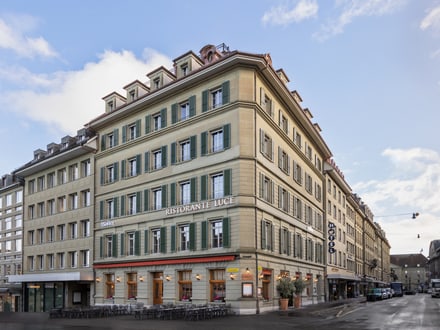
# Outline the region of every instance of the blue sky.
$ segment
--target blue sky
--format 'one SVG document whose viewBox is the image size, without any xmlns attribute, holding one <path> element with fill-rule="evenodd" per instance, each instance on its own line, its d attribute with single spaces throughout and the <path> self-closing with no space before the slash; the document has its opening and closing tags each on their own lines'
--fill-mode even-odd
<svg viewBox="0 0 440 330">
<path fill-rule="evenodd" d="M 298 91 L 303 99 L 303 106 L 310 109 L 348 183 L 370 207 L 376 216 L 375 220 L 385 229 L 394 253 L 428 253 L 429 241 L 440 238 L 440 141 L 437 127 L 440 120 L 440 0 L 392 0 L 224 0 L 220 2 L 196 0 L 127 1 L 31 0 L 2 0 L 0 4 L 0 133 L 2 153 L 0 160 L 0 175 L 8 173 L 32 159 L 34 150 L 41 149 L 67 135 L 73 135 L 87 122 L 104 111 L 103 97 L 113 91 L 123 92 L 123 86 L 137 79 L 147 82 L 146 74 L 161 65 L 170 68 L 173 59 L 190 50 L 196 53 L 207 44 L 227 44 L 231 49 L 254 53 L 270 53 L 275 69 L 282 68 L 290 78 L 289 89 Z M 410 214 L 418 211 L 421 215 L 414 221 Z"/>
</svg>

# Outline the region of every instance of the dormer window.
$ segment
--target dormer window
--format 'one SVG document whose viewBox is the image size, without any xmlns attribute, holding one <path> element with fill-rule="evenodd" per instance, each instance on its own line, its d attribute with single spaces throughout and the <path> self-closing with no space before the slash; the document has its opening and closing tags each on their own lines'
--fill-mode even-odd
<svg viewBox="0 0 440 330">
<path fill-rule="evenodd" d="M 185 64 L 181 65 L 181 72 L 182 76 L 186 76 L 187 75 L 189 71 L 188 65 L 186 62 Z"/>
<path fill-rule="evenodd" d="M 129 91 L 129 101 L 134 101 L 136 98 L 136 91 L 137 90 L 133 89 Z"/>
<path fill-rule="evenodd" d="M 159 89 L 160 87 L 160 78 L 157 78 L 153 80 L 154 89 Z"/>
<path fill-rule="evenodd" d="M 113 111 L 115 106 L 114 103 L 113 99 L 111 102 L 110 100 L 107 104 L 107 107 L 108 111 Z"/>
</svg>

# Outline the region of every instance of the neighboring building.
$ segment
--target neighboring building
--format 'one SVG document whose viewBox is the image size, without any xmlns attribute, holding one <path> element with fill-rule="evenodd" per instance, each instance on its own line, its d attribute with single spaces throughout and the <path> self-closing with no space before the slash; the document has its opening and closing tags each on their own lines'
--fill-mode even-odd
<svg viewBox="0 0 440 330">
<path fill-rule="evenodd" d="M 25 181 L 24 193 L 25 205 L 24 212 L 23 275 L 9 275 L 9 281 L 23 283 L 24 297 L 23 310 L 31 312 L 47 311 L 55 307 L 89 306 L 91 302 L 91 288 L 94 281 L 92 264 L 94 207 L 93 203 L 94 189 L 94 152 L 96 148 L 96 139 L 90 137 L 87 129 L 81 129 L 76 137 L 65 136 L 60 144 L 50 143 L 46 151 L 39 149 L 34 152 L 34 159 L 16 171 L 16 175 Z"/>
<path fill-rule="evenodd" d="M 429 257 L 428 255 L 429 261 L 428 265 L 429 269 L 429 279 L 439 279 L 440 277 L 440 240 L 434 240 L 430 242 L 429 253 Z"/>
<path fill-rule="evenodd" d="M 403 283 L 405 291 L 424 292 L 428 287 L 428 281 L 429 277 L 427 276 L 428 270 L 428 259 L 424 255 L 420 253 L 421 254 L 406 254 L 390 255 L 390 262 L 395 268 L 390 269 L 394 275 L 395 281 L 399 281 Z"/>
<path fill-rule="evenodd" d="M 386 237 L 386 233 L 377 222 L 375 222 L 376 230 L 376 234 L 377 250 L 376 255 L 378 260 L 377 275 L 377 279 L 382 282 L 385 286 L 391 281 L 390 272 L 391 271 L 390 264 L 390 245 Z"/>
<path fill-rule="evenodd" d="M 199 57 L 191 51 L 175 59 L 173 72 L 162 67 L 148 74 L 151 87 L 135 82 L 125 87 L 127 95 L 111 94 L 104 97 L 106 112 L 87 125 L 100 136 L 100 148 L 96 156 L 96 210 L 95 239 L 96 303 L 127 303 L 135 299 L 148 305 L 191 301 L 196 304 L 226 300 L 238 313 L 253 313 L 278 308 L 277 279 L 283 276 L 302 278 L 309 282 L 303 293 L 303 303 L 324 301 L 325 245 L 323 210 L 323 160 L 330 157 L 331 153 L 320 135 L 318 127 L 312 123 L 310 111 L 301 108 L 299 94 L 287 90 L 288 79 L 282 70 L 274 70 L 269 55 L 249 54 L 208 45 L 201 50 Z"/>
<path fill-rule="evenodd" d="M 21 299 L 21 285 L 16 283 L 12 283 L 8 281 L 8 275 L 20 275 L 22 271 L 22 257 L 23 203 L 23 189 L 22 182 L 15 175 L 7 174 L 0 178 L 0 311 L 20 311 Z"/>
<path fill-rule="evenodd" d="M 359 283 L 361 278 L 356 275 L 356 251 L 355 220 L 352 213 L 348 213 L 351 210 L 346 198 L 351 195 L 351 188 L 346 182 L 343 174 L 336 165 L 332 159 L 324 163 L 324 167 L 326 184 L 326 219 L 328 230 L 328 246 L 327 263 L 328 295 L 328 300 L 334 300 L 357 297 L 359 293 Z"/>
</svg>

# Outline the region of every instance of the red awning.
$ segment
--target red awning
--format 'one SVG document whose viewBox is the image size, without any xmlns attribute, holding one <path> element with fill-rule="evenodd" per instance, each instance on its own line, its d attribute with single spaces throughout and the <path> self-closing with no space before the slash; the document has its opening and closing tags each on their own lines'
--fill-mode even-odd
<svg viewBox="0 0 440 330">
<path fill-rule="evenodd" d="M 156 260 L 146 261 L 137 261 L 121 263 L 115 263 L 97 264 L 93 265 L 94 269 L 113 268 L 136 267 L 148 266 L 163 265 L 185 264 L 194 263 L 221 262 L 224 261 L 231 261 L 235 260 L 235 255 L 228 255 L 226 256 L 214 256 L 193 258 L 175 259 Z"/>
</svg>

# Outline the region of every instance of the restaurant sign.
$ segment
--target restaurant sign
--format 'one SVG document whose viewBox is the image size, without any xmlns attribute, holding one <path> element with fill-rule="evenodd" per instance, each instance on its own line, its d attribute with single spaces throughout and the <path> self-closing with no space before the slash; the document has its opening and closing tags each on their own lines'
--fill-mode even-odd
<svg viewBox="0 0 440 330">
<path fill-rule="evenodd" d="M 208 201 L 204 201 L 185 205 L 181 205 L 172 207 L 165 209 L 165 214 L 166 216 L 183 214 L 193 212 L 206 210 L 221 207 L 225 207 L 231 205 L 235 203 L 234 199 L 231 195 L 227 197 L 221 198 Z"/>
</svg>

